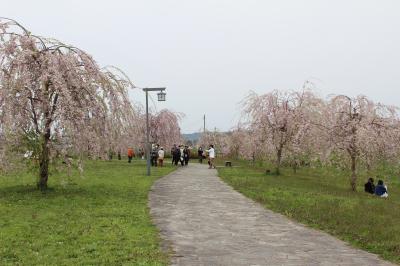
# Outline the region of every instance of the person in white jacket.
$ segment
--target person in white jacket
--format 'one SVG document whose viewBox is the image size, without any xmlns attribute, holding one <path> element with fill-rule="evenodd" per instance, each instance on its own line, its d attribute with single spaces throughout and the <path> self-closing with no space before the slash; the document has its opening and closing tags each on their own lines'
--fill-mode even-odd
<svg viewBox="0 0 400 266">
<path fill-rule="evenodd" d="M 159 167 L 163 167 L 163 163 L 165 154 L 163 147 L 162 146 L 158 152 L 158 163 Z"/>
<path fill-rule="evenodd" d="M 214 168 L 215 168 L 214 159 L 215 161 L 215 150 L 213 145 L 210 145 L 209 149 L 207 150 L 209 157 L 209 169 Z"/>
</svg>

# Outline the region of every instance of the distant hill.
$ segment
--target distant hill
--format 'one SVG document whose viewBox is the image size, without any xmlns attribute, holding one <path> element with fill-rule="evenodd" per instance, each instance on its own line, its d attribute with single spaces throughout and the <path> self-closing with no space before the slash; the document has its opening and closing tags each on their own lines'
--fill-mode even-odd
<svg viewBox="0 0 400 266">
<path fill-rule="evenodd" d="M 201 133 L 199 132 L 195 133 L 185 134 L 182 134 L 185 140 L 189 141 L 193 141 L 191 142 L 195 143 L 200 139 L 201 135 Z"/>
</svg>

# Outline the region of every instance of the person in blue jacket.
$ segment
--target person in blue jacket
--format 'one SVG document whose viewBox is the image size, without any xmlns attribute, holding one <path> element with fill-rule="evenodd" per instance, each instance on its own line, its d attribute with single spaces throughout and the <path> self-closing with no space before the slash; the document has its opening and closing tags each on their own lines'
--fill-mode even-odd
<svg viewBox="0 0 400 266">
<path fill-rule="evenodd" d="M 375 195 L 379 196 L 380 197 L 386 197 L 384 198 L 388 197 L 387 186 L 385 185 L 384 184 L 382 180 L 379 180 L 377 186 L 375 188 Z"/>
</svg>

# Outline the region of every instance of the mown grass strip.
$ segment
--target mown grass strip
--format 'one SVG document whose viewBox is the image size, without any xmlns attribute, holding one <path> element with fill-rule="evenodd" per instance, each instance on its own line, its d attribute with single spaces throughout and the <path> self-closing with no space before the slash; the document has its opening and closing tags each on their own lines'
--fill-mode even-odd
<svg viewBox="0 0 400 266">
<path fill-rule="evenodd" d="M 21 173 L 17 175 L 0 176 L 0 265 L 166 265 L 169 257 L 160 250 L 158 232 L 151 221 L 147 204 L 147 197 L 151 186 L 156 179 L 170 172 L 175 168 L 169 167 L 153 169 L 152 177 L 146 177 L 144 162 L 138 160 L 129 165 L 126 161 L 87 161 L 83 176 L 75 172 L 69 177 L 62 173 L 52 175 L 49 179 L 49 190 L 44 194 L 34 188 L 35 179 L 31 173 Z"/>
</svg>

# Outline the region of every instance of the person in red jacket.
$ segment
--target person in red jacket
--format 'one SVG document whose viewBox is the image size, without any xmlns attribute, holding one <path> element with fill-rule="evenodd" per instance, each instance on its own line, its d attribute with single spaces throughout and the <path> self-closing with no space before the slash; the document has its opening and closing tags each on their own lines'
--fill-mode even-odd
<svg viewBox="0 0 400 266">
<path fill-rule="evenodd" d="M 128 154 L 127 152 L 128 158 L 128 163 L 131 163 L 132 159 L 134 156 L 134 152 L 132 148 L 128 148 Z"/>
</svg>

